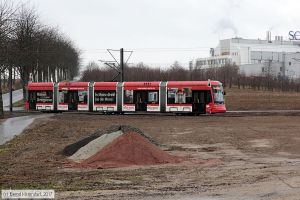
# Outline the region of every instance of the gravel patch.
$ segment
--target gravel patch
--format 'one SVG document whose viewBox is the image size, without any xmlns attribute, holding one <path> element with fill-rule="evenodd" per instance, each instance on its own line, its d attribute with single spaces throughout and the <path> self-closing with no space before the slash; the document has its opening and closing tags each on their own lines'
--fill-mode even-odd
<svg viewBox="0 0 300 200">
<path fill-rule="evenodd" d="M 86 145 L 82 147 L 75 153 L 71 156 L 70 155 L 69 159 L 75 162 L 80 162 L 94 155 L 108 144 L 118 137 L 124 133 L 121 131 L 117 131 L 108 134 L 104 134 L 101 136 L 93 140 Z"/>
</svg>

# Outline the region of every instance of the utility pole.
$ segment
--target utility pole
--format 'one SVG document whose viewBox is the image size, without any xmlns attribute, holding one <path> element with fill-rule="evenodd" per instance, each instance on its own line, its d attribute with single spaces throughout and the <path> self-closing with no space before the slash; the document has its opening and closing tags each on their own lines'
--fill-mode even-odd
<svg viewBox="0 0 300 200">
<path fill-rule="evenodd" d="M 190 77 L 190 81 L 194 80 L 193 79 L 193 63 L 191 60 L 189 63 L 189 69 Z"/>
<path fill-rule="evenodd" d="M 118 73 L 113 77 L 112 81 L 115 81 L 118 76 L 120 81 L 121 82 L 125 81 L 124 78 L 124 72 L 125 72 L 124 68 L 131 56 L 133 52 L 134 51 L 124 51 L 124 49 L 122 48 L 119 50 L 107 49 L 107 50 L 113 59 L 113 61 L 109 61 L 99 60 L 99 61 L 103 62 L 103 63 L 116 71 Z M 112 52 L 114 51 L 119 51 L 120 53 L 120 60 L 118 61 L 115 57 Z M 124 63 L 124 52 L 129 53 L 130 53 L 128 57 Z"/>
<path fill-rule="evenodd" d="M 10 102 L 10 112 L 14 111 L 13 110 L 13 106 L 12 99 L 13 101 L 12 97 L 13 99 L 12 90 L 12 83 L 13 85 L 12 76 L 12 64 L 9 64 L 9 88 Z"/>
<path fill-rule="evenodd" d="M 120 50 L 120 63 L 121 77 L 121 82 L 125 81 L 124 80 L 124 61 L 123 56 L 124 58 L 124 51 L 122 47 Z"/>
</svg>

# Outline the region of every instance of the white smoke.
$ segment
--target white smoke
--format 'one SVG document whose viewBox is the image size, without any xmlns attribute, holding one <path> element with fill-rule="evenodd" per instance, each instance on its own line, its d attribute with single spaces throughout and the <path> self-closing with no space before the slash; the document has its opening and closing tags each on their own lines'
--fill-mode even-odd
<svg viewBox="0 0 300 200">
<path fill-rule="evenodd" d="M 236 36 L 238 35 L 238 30 L 231 19 L 227 18 L 224 18 L 218 21 L 217 26 L 215 32 L 220 33 L 218 34 L 222 34 L 228 31 L 232 31 L 235 37 Z"/>
<path fill-rule="evenodd" d="M 233 20 L 234 18 L 235 11 L 241 9 L 241 5 L 243 4 L 245 0 L 225 0 L 225 5 L 224 3 L 222 7 L 221 5 L 222 10 L 227 11 L 223 17 L 219 20 L 217 21 L 216 26 L 214 32 L 218 34 L 219 36 L 219 38 L 224 38 L 237 37 L 239 33 L 237 28 Z"/>
</svg>

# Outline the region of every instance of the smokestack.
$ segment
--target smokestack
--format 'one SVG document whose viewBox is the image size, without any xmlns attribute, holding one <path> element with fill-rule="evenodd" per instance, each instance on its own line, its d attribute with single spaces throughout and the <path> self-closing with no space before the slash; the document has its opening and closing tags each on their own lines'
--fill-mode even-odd
<svg viewBox="0 0 300 200">
<path fill-rule="evenodd" d="M 210 48 L 210 55 L 211 57 L 215 56 L 214 49 L 215 48 Z"/>
<path fill-rule="evenodd" d="M 275 36 L 275 41 L 278 42 L 282 42 L 283 40 L 283 36 Z"/>
<path fill-rule="evenodd" d="M 266 34 L 266 38 L 267 42 L 271 43 L 271 31 L 267 31 Z"/>
</svg>

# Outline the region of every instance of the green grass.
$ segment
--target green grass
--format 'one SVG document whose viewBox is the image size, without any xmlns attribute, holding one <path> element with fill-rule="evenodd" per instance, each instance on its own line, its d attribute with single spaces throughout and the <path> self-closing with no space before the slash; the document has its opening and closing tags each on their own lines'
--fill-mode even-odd
<svg viewBox="0 0 300 200">
<path fill-rule="evenodd" d="M 6 145 L 0 145 L 0 154 L 6 152 L 8 148 L 7 147 Z"/>
</svg>

